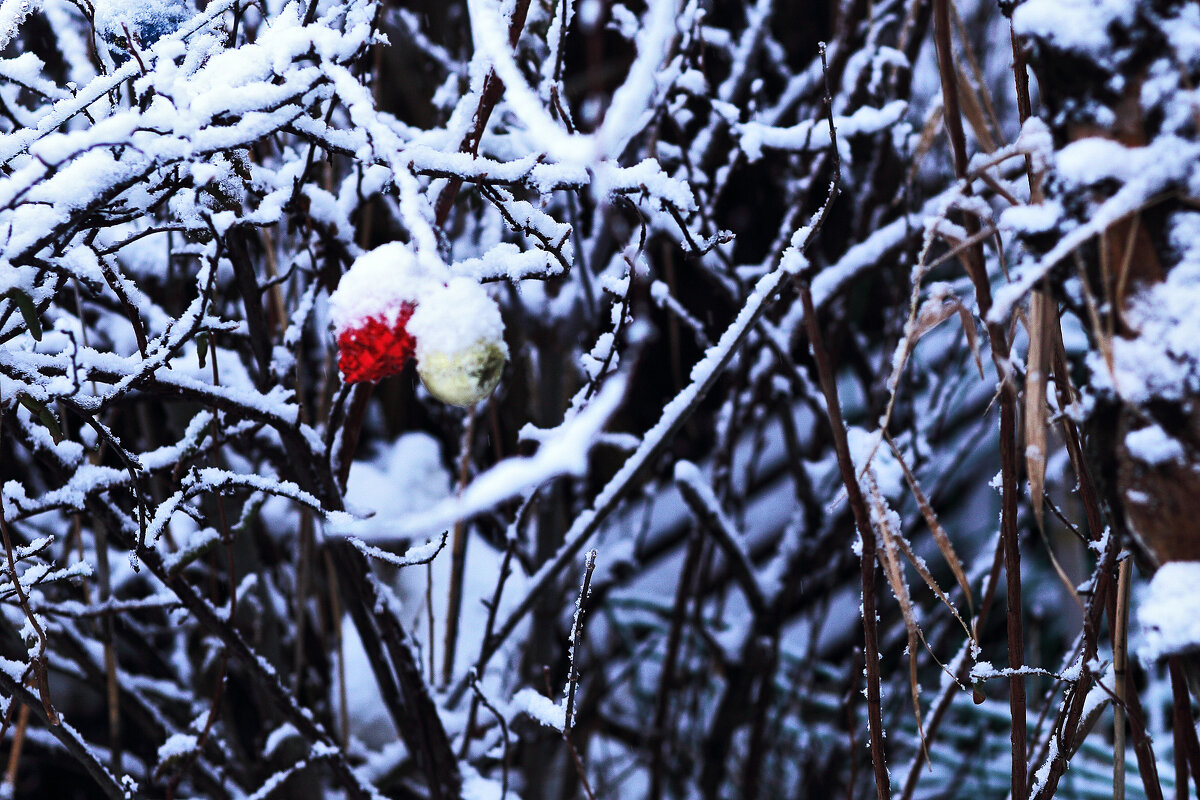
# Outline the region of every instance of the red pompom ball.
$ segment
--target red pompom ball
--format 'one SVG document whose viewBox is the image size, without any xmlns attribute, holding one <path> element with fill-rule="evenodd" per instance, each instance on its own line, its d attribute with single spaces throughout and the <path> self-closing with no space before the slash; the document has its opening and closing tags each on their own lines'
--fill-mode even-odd
<svg viewBox="0 0 1200 800">
<path fill-rule="evenodd" d="M 398 373 L 415 351 L 415 339 L 406 331 L 406 325 L 416 306 L 407 302 L 400 305 L 394 324 L 389 324 L 385 316 L 372 316 L 367 318 L 358 326 L 342 330 L 338 337 L 339 367 L 346 383 L 373 382 Z"/>
</svg>

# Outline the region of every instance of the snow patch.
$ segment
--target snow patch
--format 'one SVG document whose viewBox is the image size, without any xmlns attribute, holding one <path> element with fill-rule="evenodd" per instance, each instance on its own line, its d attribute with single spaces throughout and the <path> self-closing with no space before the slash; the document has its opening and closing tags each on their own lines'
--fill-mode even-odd
<svg viewBox="0 0 1200 800">
<path fill-rule="evenodd" d="M 1185 455 L 1181 444 L 1166 433 L 1159 425 L 1153 425 L 1130 432 L 1125 439 L 1125 445 L 1130 455 L 1145 464 L 1154 465 L 1164 464 L 1174 461 L 1182 461 Z"/>
<path fill-rule="evenodd" d="M 1200 562 L 1180 562 L 1167 562 L 1155 574 L 1139 603 L 1137 616 L 1141 628 L 1142 640 L 1137 647 L 1138 656 L 1147 665 L 1165 656 L 1200 650 Z"/>
<path fill-rule="evenodd" d="M 1014 10 L 1012 21 L 1017 35 L 1045 40 L 1057 48 L 1099 59 L 1112 50 L 1112 39 L 1109 30 L 1110 25 L 1129 26 L 1134 20 L 1137 4 L 1131 0 L 1029 0 Z"/>
<path fill-rule="evenodd" d="M 526 688 L 519 691 L 513 698 L 511 706 L 515 713 L 524 713 L 545 726 L 561 732 L 565 726 L 565 707 L 560 704 L 530 688 Z"/>
<path fill-rule="evenodd" d="M 439 443 L 426 433 L 412 432 L 402 435 L 385 450 L 369 460 L 356 461 L 350 471 L 347 487 L 346 505 L 357 515 L 371 517 L 355 527 L 354 534 L 358 537 L 367 540 L 400 538 L 392 527 L 396 521 L 414 513 L 426 511 L 450 495 L 451 478 L 442 463 Z"/>
<path fill-rule="evenodd" d="M 158 748 L 157 755 L 160 762 L 181 758 L 190 754 L 198 749 L 198 740 L 196 736 L 191 734 L 177 733 L 171 736 Z"/>
</svg>

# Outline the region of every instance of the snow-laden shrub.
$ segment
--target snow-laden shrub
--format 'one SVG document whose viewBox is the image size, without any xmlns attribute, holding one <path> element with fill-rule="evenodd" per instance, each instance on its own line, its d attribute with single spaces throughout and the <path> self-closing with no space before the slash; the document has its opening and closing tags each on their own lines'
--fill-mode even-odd
<svg viewBox="0 0 1200 800">
<path fill-rule="evenodd" d="M 1127 718 L 1131 790 L 1153 797 L 1200 769 L 1185 682 L 1196 647 L 1169 609 L 1180 579 L 1160 580 L 1140 615 L 1166 667 L 1127 658 L 1130 585 L 1165 562 L 1195 560 L 1199 373 L 1194 321 L 1200 15 L 1177 2 L 875 3 L 529 0 L 394 4 L 373 0 L 99 0 L 0 0 L 0 689 L 7 768 L 0 790 L 16 797 L 411 798 L 966 796 L 1106 797 L 1124 772 Z"/>
</svg>

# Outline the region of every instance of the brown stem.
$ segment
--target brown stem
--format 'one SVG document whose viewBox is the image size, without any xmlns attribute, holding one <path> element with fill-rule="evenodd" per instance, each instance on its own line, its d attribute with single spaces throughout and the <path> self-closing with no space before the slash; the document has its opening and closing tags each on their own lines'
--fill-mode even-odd
<svg viewBox="0 0 1200 800">
<path fill-rule="evenodd" d="M 1007 631 L 1010 674 L 1009 687 L 1011 726 L 1011 791 L 1014 798 L 1024 798 L 1028 790 L 1026 751 L 1027 730 L 1025 681 L 1020 671 L 1025 664 L 1021 613 L 1022 609 L 1017 521 L 1017 445 L 1016 390 L 1008 373 L 1007 338 L 1002 325 L 990 324 L 988 330 L 993 359 L 1000 382 L 1000 436 L 1002 479 L 1002 502 L 1001 535 L 1004 545 L 1007 598 Z M 933 7 L 935 41 L 945 109 L 944 120 L 951 144 L 956 175 L 964 181 L 963 192 L 969 197 L 971 189 L 968 177 L 968 159 L 958 94 L 957 73 L 953 57 L 948 0 L 934 0 Z M 992 302 L 981 243 L 967 251 L 964 265 L 974 286 L 981 316 L 986 318 Z M 979 222 L 971 215 L 962 215 L 962 222 L 970 237 L 979 231 Z"/>
<path fill-rule="evenodd" d="M 466 552 L 468 540 L 466 521 L 461 519 L 454 524 L 453 535 L 451 568 L 443 656 L 442 685 L 449 686 L 453 673 L 461 611 Z M 460 495 L 466 486 L 470 469 L 472 445 L 476 416 L 476 407 L 472 406 L 468 411 L 465 430 L 462 438 L 458 488 Z"/>
<path fill-rule="evenodd" d="M 1176 705 L 1172 716 L 1173 757 L 1175 769 L 1175 800 L 1186 800 L 1189 777 L 1188 767 L 1183 742 L 1182 725 L 1186 723 L 1186 718 L 1180 715 L 1178 705 Z"/>
<path fill-rule="evenodd" d="M 1118 580 L 1113 637 L 1114 659 L 1113 663 L 1115 687 L 1113 757 L 1114 800 L 1124 800 L 1126 764 L 1125 749 L 1125 711 L 1126 689 L 1128 615 L 1129 592 L 1131 559 L 1127 557 L 1120 562 Z"/>
<path fill-rule="evenodd" d="M 934 0 L 933 6 L 935 41 L 942 87 L 944 107 L 944 119 L 954 159 L 955 174 L 960 180 L 966 177 L 968 172 L 968 160 L 958 92 L 957 75 L 952 49 L 949 10 L 949 0 Z M 990 291 L 980 247 L 968 251 L 964 263 L 977 293 L 981 314 L 985 316 L 991 305 Z M 964 214 L 961 219 L 970 237 L 979 231 L 978 220 L 972 215 Z M 963 189 L 964 195 L 971 195 L 970 183 L 966 183 Z"/>
<path fill-rule="evenodd" d="M 665 725 L 670 704 L 671 688 L 675 680 L 675 675 L 688 602 L 699 564 L 703 537 L 694 530 L 689 539 L 682 570 L 677 584 L 663 664 L 655 697 L 655 713 L 650 732 L 651 773 L 648 800 L 659 800 L 662 795 L 664 760 Z"/>
<path fill-rule="evenodd" d="M 767 735 L 767 721 L 775 696 L 775 683 L 779 660 L 779 645 L 778 634 L 769 638 L 759 647 L 765 660 L 761 673 L 752 721 L 743 778 L 743 789 L 745 797 L 760 797 L 761 777 L 769 742 Z"/>
<path fill-rule="evenodd" d="M 1026 751 L 1027 728 L 1026 709 L 1026 689 L 1023 675 L 1019 671 L 1024 665 L 1024 653 L 1022 619 L 1022 599 L 1020 576 L 1020 554 L 1018 546 L 1016 469 L 1017 465 L 1016 442 L 1017 433 L 1015 388 L 1006 378 L 1002 378 L 1003 384 L 1001 395 L 1002 513 L 1001 527 L 1004 546 L 1004 562 L 1006 578 L 1006 612 L 1009 664 L 1013 671 L 1009 678 L 1009 691 L 1011 722 L 1012 788 L 1013 797 L 1023 797 L 1028 790 Z"/>
<path fill-rule="evenodd" d="M 1066 769 L 1067 761 L 1082 739 L 1080 726 L 1088 693 L 1094 681 L 1094 676 L 1086 670 L 1082 679 L 1071 686 L 1054 727 L 1063 741 L 1073 742 L 1071 747 L 1060 748 L 1058 756 L 1052 760 L 1049 773 L 1035 800 L 1047 800 L 1055 795 L 1058 783 Z M 1115 586 L 1113 576 L 1116 567 L 1117 541 L 1119 537 L 1115 534 L 1108 537 L 1093 579 L 1094 590 L 1085 610 L 1083 638 L 1082 661 L 1086 665 L 1096 655 L 1101 617 Z"/>
<path fill-rule="evenodd" d="M 565 710 L 564 732 L 568 734 L 573 724 L 575 701 L 579 677 L 577 663 L 583 632 L 583 626 L 587 601 L 590 595 L 590 588 L 598 551 L 593 549 L 585 555 L 585 572 L 578 599 L 571 636 L 571 646 L 570 663 Z"/>
<path fill-rule="evenodd" d="M 373 392 L 374 384 L 368 383 L 354 384 L 350 390 L 350 398 L 341 435 L 341 446 L 337 456 L 336 468 L 339 485 L 345 488 L 365 416 L 366 409 Z"/>
<path fill-rule="evenodd" d="M 1027 66 L 1024 51 L 1021 47 L 1010 19 L 1010 38 L 1013 56 L 1013 68 L 1019 118 L 1022 125 L 1032 114 Z M 1033 203 L 1040 203 L 1042 199 L 1040 180 L 1034 169 L 1032 157 L 1027 154 L 1025 158 L 1026 168 L 1030 190 L 1030 198 Z"/>
<path fill-rule="evenodd" d="M 469 153 L 473 156 L 478 154 L 478 148 L 492 111 L 503 95 L 504 89 L 503 83 L 494 71 L 489 70 L 484 82 L 471 127 L 460 144 L 459 151 Z M 450 178 L 438 196 L 435 205 L 435 221 L 439 227 L 445 224 L 456 196 L 464 181 L 461 177 L 455 176 Z M 509 46 L 515 48 L 524 25 L 531 0 L 517 0 L 511 18 L 509 30 Z"/>
<path fill-rule="evenodd" d="M 563 734 L 564 740 L 572 755 L 578 778 L 588 800 L 595 800 L 595 796 L 588 780 L 582 758 L 572 738 L 572 732 L 579 675 L 577 665 L 583 633 L 583 625 L 592 577 L 595 567 L 597 551 L 593 549 L 585 555 L 585 571 L 578 599 L 572 627 L 568 682 L 566 695 Z"/>
<path fill-rule="evenodd" d="M 978 614 L 974 620 L 972 635 L 977 642 L 981 622 L 989 616 L 994 599 L 1003 552 L 1003 543 L 997 540 L 992 569 L 985 585 L 985 589 Z M 945 716 L 956 697 L 955 693 L 943 692 L 935 702 L 926 725 L 925 735 L 927 744 L 931 745 Z M 900 800 L 911 800 L 926 761 L 928 747 L 917 750 L 905 782 Z M 969 675 L 972 664 L 969 658 L 963 658 L 962 664 L 956 674 L 958 681 L 965 681 Z M 980 695 L 975 702 L 982 702 L 984 698 Z M 969 646 L 969 641 L 964 647 Z"/>
<path fill-rule="evenodd" d="M 1179 657 L 1175 656 L 1168 659 L 1168 665 L 1174 705 L 1174 723 L 1176 734 L 1182 742 L 1182 750 L 1193 778 L 1200 792 L 1200 740 L 1197 735 L 1186 681 Z M 1185 769 L 1185 780 L 1182 788 L 1183 796 L 1187 796 L 1186 775 Z"/>
<path fill-rule="evenodd" d="M 257 385 L 261 388 L 267 385 L 270 375 L 272 337 L 263 308 L 262 294 L 258 281 L 257 274 L 250 256 L 246 240 L 246 234 L 242 229 L 234 228 L 226 234 L 226 249 L 244 305 L 249 335 L 248 340 L 258 368 Z M 212 352 L 215 358 L 215 346 Z"/>
<path fill-rule="evenodd" d="M 806 327 L 822 390 L 824 394 L 839 468 L 861 542 L 861 566 L 862 603 L 867 681 L 867 700 L 870 746 L 878 800 L 887 800 L 891 793 L 885 758 L 881 706 L 879 655 L 875 588 L 876 540 L 868 509 L 856 476 L 833 373 L 817 319 L 811 291 L 806 281 L 798 281 L 798 288 L 804 310 Z"/>
<path fill-rule="evenodd" d="M 20 581 L 16 566 L 17 562 L 7 521 L 0 500 L 0 532 L 7 559 L 7 565 L 19 605 L 34 631 L 38 641 L 37 654 L 30 662 L 29 667 L 35 680 L 45 715 L 51 725 L 56 726 L 61 722 L 50 701 L 46 676 L 46 667 L 44 658 L 47 642 L 46 634 L 41 623 L 33 612 L 26 592 Z"/>
<path fill-rule="evenodd" d="M 30 711 L 27 705 L 22 704 L 18 713 L 17 726 L 13 734 L 12 745 L 4 777 L 4 783 L 9 789 L 9 796 L 15 796 L 15 790 L 20 759 L 23 748 L 24 739 L 29 719 Z"/>
</svg>

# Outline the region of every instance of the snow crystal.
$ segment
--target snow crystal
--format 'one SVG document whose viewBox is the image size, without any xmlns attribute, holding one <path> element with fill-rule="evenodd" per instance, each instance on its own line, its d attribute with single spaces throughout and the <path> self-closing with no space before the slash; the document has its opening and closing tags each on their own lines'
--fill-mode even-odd
<svg viewBox="0 0 1200 800">
<path fill-rule="evenodd" d="M 504 796 L 504 789 L 501 783 L 483 777 L 473 770 L 464 765 L 464 779 L 460 794 L 461 800 L 501 800 Z"/>
<path fill-rule="evenodd" d="M 1067 185 L 1089 186 L 1100 181 L 1117 180 L 1125 184 L 1116 193 L 1092 211 L 1087 221 L 1062 236 L 1050 251 L 1039 260 L 1020 269 L 1011 282 L 998 288 L 988 318 L 989 322 L 1005 324 L 1014 307 L 1052 268 L 1079 248 L 1082 244 L 1099 235 L 1116 222 L 1143 208 L 1154 196 L 1188 179 L 1200 150 L 1196 144 L 1168 135 L 1161 135 L 1145 147 L 1128 147 L 1094 137 L 1077 140 L 1061 150 L 1056 158 L 1057 176 Z M 1181 339 L 1186 325 L 1175 336 Z M 1194 300 L 1188 304 L 1194 308 Z"/>
<path fill-rule="evenodd" d="M 1200 57 L 1200 9 L 1191 4 L 1186 4 L 1178 9 L 1178 15 L 1171 21 L 1175 24 L 1162 25 L 1162 31 L 1166 34 L 1175 57 L 1179 62 L 1187 64 L 1195 63 Z"/>
<path fill-rule="evenodd" d="M 25 674 L 28 669 L 28 665 L 24 662 L 20 661 L 10 660 L 0 657 L 0 670 L 18 684 L 23 683 Z"/>
<path fill-rule="evenodd" d="M 4 49 L 15 35 L 17 30 L 29 14 L 38 11 L 42 4 L 33 0 L 6 0 L 0 3 L 0 50 Z"/>
<path fill-rule="evenodd" d="M 1044 121 L 1035 116 L 1027 119 L 1022 125 L 1020 133 L 1014 144 L 1017 149 L 1033 157 L 1036 163 L 1046 164 L 1054 152 L 1053 135 Z"/>
<path fill-rule="evenodd" d="M 1085 698 L 1082 718 L 1087 719 L 1102 705 L 1110 701 L 1111 698 L 1105 687 L 1112 687 L 1116 685 L 1115 667 L 1110 664 L 1104 674 L 1090 690 Z M 1078 672 L 1082 672 L 1082 662 L 1078 661 Z"/>
<path fill-rule="evenodd" d="M 1049 740 L 1046 758 L 1042 765 L 1037 769 L 1034 775 L 1034 784 L 1030 796 L 1032 797 L 1037 796 L 1048 780 L 1052 766 L 1055 761 L 1059 756 L 1060 747 L 1057 735 L 1052 735 Z"/>
<path fill-rule="evenodd" d="M 1000 215 L 999 224 L 1001 228 L 1019 233 L 1035 234 L 1050 231 L 1057 225 L 1063 214 L 1062 206 L 1056 202 L 1046 202 L 1038 204 L 1013 206 L 1006 209 Z"/>
<path fill-rule="evenodd" d="M 627 39 L 633 39 L 638 29 L 639 23 L 635 14 L 622 4 L 616 2 L 610 10 L 610 19 L 608 27 L 613 30 L 617 31 L 620 36 Z"/>
<path fill-rule="evenodd" d="M 1081 185 L 1092 185 L 1104 180 L 1114 179 L 1124 181 L 1139 173 L 1147 156 L 1162 155 L 1137 147 L 1128 147 L 1116 141 L 1100 137 L 1084 137 L 1065 146 L 1058 153 L 1055 160 L 1057 176 L 1068 182 Z"/>
<path fill-rule="evenodd" d="M 535 278 L 545 274 L 561 274 L 562 268 L 550 253 L 540 249 L 523 250 L 513 243 L 504 242 L 494 246 L 480 257 L 465 259 L 454 263 L 453 269 L 455 273 L 478 280 L 504 278 L 514 283 L 529 278 Z"/>
<path fill-rule="evenodd" d="M 1169 273 L 1166 282 L 1141 290 L 1126 306 L 1124 318 L 1126 323 L 1139 333 L 1135 338 L 1117 337 L 1113 339 L 1112 374 L 1102 359 L 1093 357 L 1091 361 L 1096 384 L 1110 389 L 1132 403 L 1142 403 L 1154 398 L 1174 400 L 1195 393 L 1197 370 L 1200 366 L 1200 320 L 1194 312 L 1200 299 L 1200 264 L 1192 262 L 1190 253 L 1185 253 L 1184 261 Z"/>
<path fill-rule="evenodd" d="M 1137 647 L 1138 658 L 1148 664 L 1165 656 L 1200 650 L 1200 562 L 1179 562 L 1166 562 L 1156 573 L 1140 599 L 1137 616 L 1141 629 L 1141 641 Z"/>
<path fill-rule="evenodd" d="M 262 754 L 264 758 L 271 758 L 276 752 L 282 743 L 289 739 L 296 737 L 300 735 L 297 729 L 289 722 L 285 722 L 274 730 L 269 734 L 265 743 Z"/>
<path fill-rule="evenodd" d="M 991 662 L 981 660 L 974 664 L 971 669 L 969 675 L 972 681 L 979 681 L 994 677 L 999 673 Z"/>
<path fill-rule="evenodd" d="M 738 127 L 740 146 L 751 162 L 759 159 L 764 148 L 803 151 L 817 150 L 830 146 L 831 141 L 826 118 L 805 121 L 787 128 L 779 128 L 752 121 Z M 847 116 L 834 118 L 834 126 L 840 137 L 871 134 L 887 129 L 900 120 L 907 108 L 906 101 L 896 100 L 881 108 L 864 107 Z"/>
</svg>

